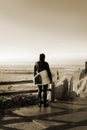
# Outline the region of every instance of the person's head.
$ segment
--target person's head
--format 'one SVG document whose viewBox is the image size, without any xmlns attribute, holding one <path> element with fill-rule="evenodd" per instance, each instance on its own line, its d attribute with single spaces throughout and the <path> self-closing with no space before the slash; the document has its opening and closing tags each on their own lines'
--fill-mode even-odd
<svg viewBox="0 0 87 130">
<path fill-rule="evenodd" d="M 45 59 L 45 54 L 41 53 L 39 57 L 40 59 L 40 61 L 44 61 Z"/>
</svg>

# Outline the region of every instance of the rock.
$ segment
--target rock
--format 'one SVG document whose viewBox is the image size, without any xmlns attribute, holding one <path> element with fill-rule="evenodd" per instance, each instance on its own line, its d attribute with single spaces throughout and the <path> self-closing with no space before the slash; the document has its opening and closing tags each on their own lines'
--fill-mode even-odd
<svg viewBox="0 0 87 130">
<path fill-rule="evenodd" d="M 22 107 L 36 104 L 38 99 L 38 96 L 36 95 L 28 95 L 24 94 L 26 95 L 16 95 L 12 96 L 14 95 L 6 96 L 1 96 L 0 99 L 0 109 L 4 109 L 18 107 Z"/>
<path fill-rule="evenodd" d="M 59 99 L 65 100 L 66 96 L 67 96 L 68 88 L 68 81 L 67 77 L 64 76 L 64 77 L 56 81 L 55 88 L 55 97 L 57 100 L 61 100 Z"/>
<path fill-rule="evenodd" d="M 81 97 L 86 97 L 87 95 L 87 76 L 86 76 L 80 80 L 79 81 L 77 85 L 77 92 L 76 90 L 77 95 L 79 95 Z"/>
</svg>

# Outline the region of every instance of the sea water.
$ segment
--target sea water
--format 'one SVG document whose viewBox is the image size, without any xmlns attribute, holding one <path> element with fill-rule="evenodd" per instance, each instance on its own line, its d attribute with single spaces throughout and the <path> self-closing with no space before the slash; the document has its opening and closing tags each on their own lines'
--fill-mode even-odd
<svg viewBox="0 0 87 130">
<path fill-rule="evenodd" d="M 29 63 L 30 64 L 18 64 L 12 65 L 14 64 L 10 65 L 0 65 L 0 82 L 16 81 L 20 81 L 27 80 L 25 81 L 29 80 L 33 80 L 33 71 L 34 65 Z M 58 71 L 59 75 L 59 79 L 60 78 L 64 76 L 66 76 L 70 77 L 76 73 L 74 72 L 76 72 L 83 68 L 83 65 L 57 65 L 55 66 L 50 66 L 51 70 L 51 72 L 57 74 Z M 18 84 L 14 85 L 16 84 L 12 85 L 0 85 L 0 91 L 5 91 L 5 90 L 7 91 L 10 87 L 10 90 L 22 90 L 33 89 L 37 87 L 32 83 L 33 84 L 28 83 L 30 84 L 20 84 L 16 85 Z"/>
</svg>

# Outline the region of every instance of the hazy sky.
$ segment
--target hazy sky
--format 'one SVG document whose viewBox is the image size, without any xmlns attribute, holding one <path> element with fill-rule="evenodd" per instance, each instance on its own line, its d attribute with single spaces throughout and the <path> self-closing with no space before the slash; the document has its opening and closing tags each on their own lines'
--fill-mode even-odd
<svg viewBox="0 0 87 130">
<path fill-rule="evenodd" d="M 69 59 L 71 59 L 71 61 L 79 59 L 86 59 L 87 57 L 87 0 L 0 0 L 0 61 L 27 61 L 31 60 L 33 61 L 38 59 L 38 55 L 42 52 L 46 54 L 47 60 L 55 62 L 56 60 L 59 62 L 65 61 Z"/>
</svg>

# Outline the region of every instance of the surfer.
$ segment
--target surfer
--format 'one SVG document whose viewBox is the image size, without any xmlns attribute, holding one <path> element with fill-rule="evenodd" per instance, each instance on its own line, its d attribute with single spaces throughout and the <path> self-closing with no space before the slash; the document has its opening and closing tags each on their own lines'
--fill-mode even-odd
<svg viewBox="0 0 87 130">
<path fill-rule="evenodd" d="M 52 76 L 50 70 L 49 65 L 45 60 L 45 53 L 44 55 L 43 53 L 39 55 L 39 61 L 35 63 L 34 70 L 34 76 L 38 74 L 36 73 L 42 72 L 40 71 L 46 70 L 49 78 L 50 79 L 50 83 L 52 83 Z M 48 107 L 49 105 L 47 103 L 47 94 L 48 84 L 44 85 L 38 85 L 38 93 L 39 103 L 39 107 L 41 107 L 42 101 L 42 90 L 43 92 L 43 101 L 44 107 Z"/>
</svg>

